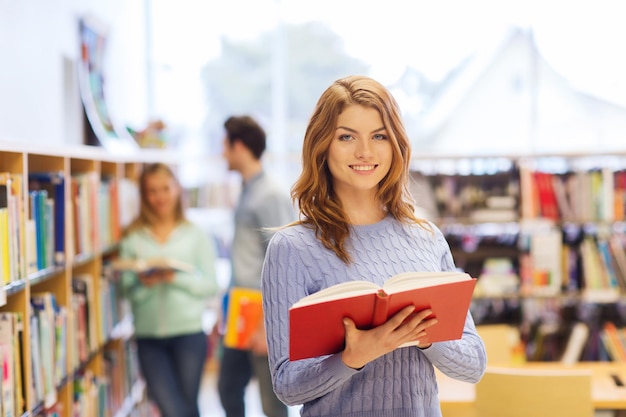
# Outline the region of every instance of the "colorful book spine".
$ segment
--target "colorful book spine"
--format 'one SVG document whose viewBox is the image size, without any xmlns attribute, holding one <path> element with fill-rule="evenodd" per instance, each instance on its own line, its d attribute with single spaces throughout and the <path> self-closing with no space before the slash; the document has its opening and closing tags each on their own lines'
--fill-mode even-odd
<svg viewBox="0 0 626 417">
<path fill-rule="evenodd" d="M 34 314 L 38 317 L 39 346 L 40 366 L 41 364 L 44 399 L 44 407 L 52 407 L 56 403 L 57 397 L 57 392 L 56 388 L 58 382 L 56 378 L 57 371 L 56 370 L 57 334 L 56 329 L 57 317 L 59 310 L 54 294 L 50 292 L 44 292 L 31 294 L 31 303 Z M 65 343 L 65 340 L 58 342 Z"/>
<path fill-rule="evenodd" d="M 0 283 L 4 284 L 8 284 L 16 279 L 16 248 L 14 243 L 15 239 L 15 232 L 14 227 L 16 210 L 15 206 L 16 202 L 12 191 L 13 187 L 11 174 L 7 172 L 0 172 Z"/>
<path fill-rule="evenodd" d="M 3 417 L 8 416 L 17 416 L 17 410 L 21 410 L 21 377 L 17 377 L 17 373 L 21 371 L 21 367 L 18 362 L 19 354 L 17 350 L 19 347 L 17 331 L 17 322 L 16 313 L 8 312 L 2 312 L 0 315 L 0 360 L 2 380 L 1 381 L 1 401 L 3 413 Z"/>
<path fill-rule="evenodd" d="M 65 210 L 66 188 L 64 176 L 62 172 L 31 172 L 29 175 L 29 189 L 34 190 L 46 190 L 47 195 L 53 202 L 53 210 L 51 222 L 52 227 L 49 233 L 52 233 L 54 245 L 52 250 L 54 259 L 53 263 L 58 265 L 65 263 L 65 223 L 66 215 Z"/>
<path fill-rule="evenodd" d="M 54 242 L 49 242 L 48 229 L 46 226 L 46 201 L 48 197 L 46 190 L 33 190 L 29 192 L 31 212 L 35 227 L 35 239 L 37 270 L 42 270 L 49 266 L 48 264 L 47 247 Z"/>
</svg>

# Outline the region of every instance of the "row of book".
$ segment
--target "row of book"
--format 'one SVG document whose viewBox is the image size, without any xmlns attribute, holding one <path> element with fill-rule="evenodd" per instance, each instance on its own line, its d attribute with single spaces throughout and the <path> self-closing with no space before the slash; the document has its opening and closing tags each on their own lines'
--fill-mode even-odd
<svg viewBox="0 0 626 417">
<path fill-rule="evenodd" d="M 515 170 L 507 170 L 490 174 L 478 175 L 449 175 L 439 174 L 435 175 L 419 176 L 421 186 L 419 190 L 414 191 L 416 202 L 421 207 L 430 207 L 433 215 L 440 219 L 456 218 L 476 222 L 492 222 L 515 221 L 519 218 L 517 206 L 519 198 L 519 184 L 518 175 Z M 418 177 L 414 174 L 414 179 Z"/>
<path fill-rule="evenodd" d="M 145 391 L 145 385 L 141 377 L 137 355 L 135 342 L 131 339 L 120 339 L 117 343 L 105 349 L 104 354 L 106 379 L 108 383 L 107 390 L 107 410 L 118 410 L 115 416 L 120 415 L 130 415 L 130 410 L 138 416 L 142 415 L 151 416 L 156 415 L 153 413 L 144 414 L 146 410 L 136 405 L 143 403 L 150 403 L 147 401 L 142 401 L 146 398 Z M 107 415 L 97 417 L 115 417 Z"/>
<path fill-rule="evenodd" d="M 59 304 L 53 292 L 31 292 L 32 314 L 28 318 L 30 326 L 29 339 L 24 341 L 22 317 L 20 313 L 8 311 L 0 312 L 0 377 L 1 388 L 0 409 L 4 416 L 21 414 L 41 403 L 45 410 L 53 410 L 57 404 L 57 388 L 69 379 L 83 387 L 98 387 L 106 393 L 107 382 L 97 382 L 87 375 L 79 373 L 69 378 L 68 370 L 81 370 L 90 359 L 91 355 L 100 349 L 113 332 L 115 327 L 122 319 L 121 315 L 128 311 L 124 303 L 118 296 L 118 292 L 114 283 L 102 277 L 97 295 L 94 289 L 94 278 L 87 274 L 79 274 L 72 278 L 72 294 L 70 306 Z M 32 386 L 25 386 L 24 367 L 24 355 L 30 353 Z M 25 404 L 25 398 L 31 398 L 34 404 Z M 25 349 L 24 343 L 28 343 L 30 349 Z M 98 397 L 108 398 L 101 392 Z M 77 415 L 99 415 L 90 413 Z M 99 303 L 94 297 L 100 297 Z M 75 336 L 70 340 L 70 333 Z M 91 392 L 89 388 L 83 392 Z"/>
<path fill-rule="evenodd" d="M 98 376 L 88 369 L 85 369 L 75 375 L 73 382 L 73 386 L 74 400 L 72 404 L 71 416 L 77 416 L 112 417 L 110 405 L 111 388 L 107 376 Z"/>
<path fill-rule="evenodd" d="M 613 309 L 624 310 L 621 302 L 626 286 L 626 168 L 623 162 L 607 161 L 531 161 L 521 160 L 489 171 L 437 170 L 423 171 L 428 186 L 413 195 L 419 206 L 434 206 L 434 217 L 449 241 L 458 265 L 463 268 L 474 267 L 479 277 L 476 294 L 485 296 L 473 299 L 472 310 L 477 323 L 515 323 L 521 327 L 526 359 L 541 361 L 579 360 L 592 361 L 611 360 L 603 323 L 613 323 L 618 329 L 626 327 L 624 320 L 616 314 L 609 315 L 601 311 Z"/>
<path fill-rule="evenodd" d="M 67 181 L 62 172 L 33 172 L 29 174 L 26 182 L 21 174 L 0 172 L 0 283 L 7 284 L 24 279 L 29 275 L 41 270 L 58 265 L 64 265 L 68 255 L 90 255 L 119 241 L 123 227 L 128 224 L 137 213 L 137 185 L 130 180 L 105 177 L 101 178 L 94 172 L 75 174 Z"/>
<path fill-rule="evenodd" d="M 626 233 L 622 231 L 614 231 L 603 233 L 590 232 L 581 227 L 571 227 L 565 230 L 554 228 L 535 233 L 527 237 L 521 236 L 520 275 L 522 293 L 555 295 L 564 292 L 581 292 L 591 300 L 602 301 L 614 301 L 622 292 L 626 291 Z"/>
<path fill-rule="evenodd" d="M 621 221 L 626 218 L 626 170 L 615 170 L 606 167 L 592 170 L 561 173 L 553 173 L 520 167 L 521 214 L 523 218 L 532 218 L 541 217 L 551 219 L 555 221 L 580 223 L 587 222 L 606 222 Z"/>
<path fill-rule="evenodd" d="M 527 296 L 553 296 L 565 293 L 582 293 L 591 299 L 612 301 L 626 291 L 626 223 L 620 222 L 602 227 L 572 224 L 560 226 L 550 221 L 522 221 L 518 223 L 507 223 L 489 225 L 447 225 L 441 228 L 456 256 L 457 266 L 467 269 L 467 263 L 463 263 L 464 257 L 479 257 L 479 266 L 474 275 L 480 278 L 477 287 L 477 295 L 492 296 L 520 295 Z"/>
<path fill-rule="evenodd" d="M 121 416 L 152 417 L 157 414 L 146 399 L 144 384 L 139 375 L 134 373 L 137 368 L 137 361 L 135 352 L 130 348 L 132 341 L 125 341 L 122 348 L 127 359 L 125 363 L 112 363 L 111 358 L 111 353 L 117 350 L 106 346 L 104 350 L 105 370 L 103 375 L 97 376 L 89 369 L 82 369 L 74 374 L 71 388 L 73 400 L 69 406 L 71 410 L 65 410 L 63 405 L 59 402 L 36 413 L 40 417 L 51 417 L 70 416 L 81 417 L 85 416 L 94 417 L 116 417 Z M 136 378 L 134 383 L 131 387 L 127 387 L 127 381 L 131 378 Z"/>
<path fill-rule="evenodd" d="M 441 219 L 454 218 L 475 222 L 495 222 L 516 221 L 520 219 L 546 218 L 559 222 L 604 222 L 621 221 L 626 219 L 626 169 L 616 170 L 608 167 L 593 169 L 561 172 L 557 173 L 522 165 L 517 168 L 484 175 L 447 175 L 439 174 L 426 176 L 431 192 L 420 191 L 415 197 L 419 205 L 433 205 L 436 209 L 437 217 Z M 425 202 L 424 199 L 435 199 L 432 204 Z"/>
<path fill-rule="evenodd" d="M 623 318 L 618 314 L 620 307 L 616 304 L 577 303 L 570 299 L 540 298 L 524 299 L 522 305 L 519 326 L 524 348 L 526 360 L 531 361 L 556 361 L 566 363 L 571 363 L 579 361 L 609 361 L 601 339 L 603 324 L 609 321 L 618 325 L 623 322 Z"/>
</svg>

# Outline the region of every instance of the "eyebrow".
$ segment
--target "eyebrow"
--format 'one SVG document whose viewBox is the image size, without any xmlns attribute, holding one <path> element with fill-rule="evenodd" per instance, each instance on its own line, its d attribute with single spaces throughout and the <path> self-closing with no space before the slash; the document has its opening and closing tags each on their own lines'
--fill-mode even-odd
<svg viewBox="0 0 626 417">
<path fill-rule="evenodd" d="M 358 132 L 354 129 L 344 126 L 337 126 L 336 130 L 341 129 L 343 129 L 352 132 L 356 133 Z M 375 133 L 386 130 L 385 126 L 381 127 L 372 131 L 371 133 Z"/>
</svg>

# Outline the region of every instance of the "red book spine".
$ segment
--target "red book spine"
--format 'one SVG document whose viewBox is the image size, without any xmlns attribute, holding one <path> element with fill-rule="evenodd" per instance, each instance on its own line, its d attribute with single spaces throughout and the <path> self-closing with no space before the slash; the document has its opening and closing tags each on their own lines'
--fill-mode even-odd
<svg viewBox="0 0 626 417">
<path fill-rule="evenodd" d="M 376 327 L 385 323 L 387 320 L 389 302 L 389 298 L 387 294 L 381 289 L 377 292 L 374 304 L 374 309 L 372 321 L 372 327 Z"/>
</svg>

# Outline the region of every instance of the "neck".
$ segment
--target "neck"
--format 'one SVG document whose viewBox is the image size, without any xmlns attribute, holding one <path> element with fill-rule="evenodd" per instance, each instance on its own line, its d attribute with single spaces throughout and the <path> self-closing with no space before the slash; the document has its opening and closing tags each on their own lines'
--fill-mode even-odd
<svg viewBox="0 0 626 417">
<path fill-rule="evenodd" d="M 176 224 L 176 220 L 174 216 L 165 216 L 163 217 L 159 217 L 153 226 L 155 228 L 163 228 L 170 227 Z"/>
<path fill-rule="evenodd" d="M 341 198 L 341 202 L 344 210 L 348 217 L 351 224 L 356 225 L 364 225 L 377 223 L 385 217 L 387 213 L 385 209 L 375 197 L 362 195 L 357 198 L 354 196 L 351 198 Z"/>
<path fill-rule="evenodd" d="M 175 217 L 171 216 L 166 218 L 160 218 L 157 223 L 153 224 L 150 230 L 153 236 L 158 242 L 163 243 L 167 242 L 171 234 L 175 230 L 176 226 L 176 222 Z"/>
<path fill-rule="evenodd" d="M 384 219 L 387 213 L 381 209 L 377 209 L 371 211 L 357 210 L 347 211 L 349 222 L 353 225 L 365 225 L 374 224 L 379 222 Z"/>
<path fill-rule="evenodd" d="M 247 164 L 239 171 L 244 181 L 248 181 L 249 180 L 258 174 L 262 171 L 262 165 L 260 161 L 254 160 Z"/>
</svg>

